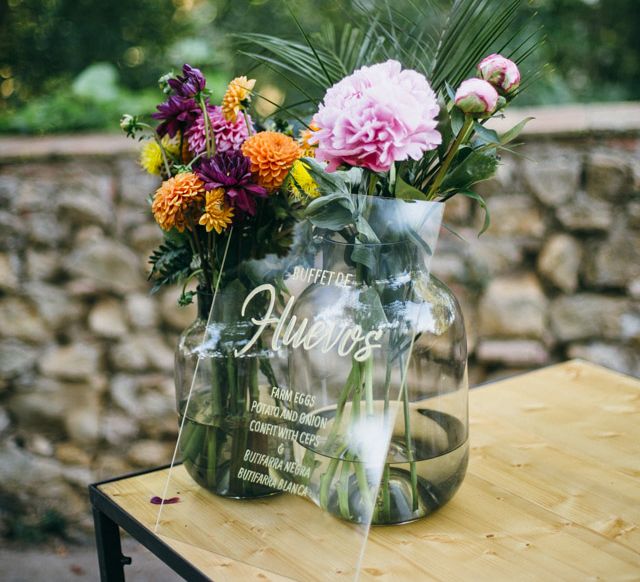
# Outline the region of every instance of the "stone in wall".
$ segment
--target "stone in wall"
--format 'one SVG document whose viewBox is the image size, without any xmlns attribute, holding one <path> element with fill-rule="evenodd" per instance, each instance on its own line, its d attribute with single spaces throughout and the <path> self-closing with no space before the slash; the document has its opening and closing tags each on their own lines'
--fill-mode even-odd
<svg viewBox="0 0 640 582">
<path fill-rule="evenodd" d="M 65 262 L 65 267 L 71 276 L 88 278 L 98 291 L 112 291 L 118 293 L 125 293 L 139 290 L 146 285 L 139 267 L 139 257 L 129 248 L 121 243 L 106 238 L 102 240 L 91 241 L 71 254 Z"/>
<path fill-rule="evenodd" d="M 480 334 L 482 338 L 494 337 L 498 338 L 513 337 L 544 339 L 546 335 L 547 300 L 536 277 L 530 273 L 517 276 L 497 278 L 491 281 L 480 301 L 479 308 L 479 320 Z"/>
<path fill-rule="evenodd" d="M 14 296 L 10 296 L 3 299 L 0 303 L 0 337 L 13 338 L 33 343 L 42 343 L 48 341 L 53 337 L 50 329 L 39 315 L 37 307 L 32 302 L 20 297 Z"/>
<path fill-rule="evenodd" d="M 538 257 L 537 264 L 538 272 L 550 283 L 565 293 L 570 294 L 576 291 L 579 283 L 578 277 L 582 256 L 582 249 L 579 243 L 575 238 L 565 234 L 557 234 L 549 238 L 542 249 Z"/>
<path fill-rule="evenodd" d="M 512 244 L 514 242 L 522 244 L 528 247 L 537 247 L 546 231 L 545 219 L 541 210 L 527 194 L 509 194 L 507 195 L 492 195 L 489 199 L 492 225 L 488 234 L 496 237 L 505 239 L 509 238 Z"/>
<path fill-rule="evenodd" d="M 573 344 L 568 347 L 567 354 L 569 358 L 580 358 L 606 367 L 622 373 L 638 376 L 640 375 L 640 358 L 637 351 L 628 347 L 624 347 L 614 343 L 607 343 L 599 341 L 583 344 Z"/>
<path fill-rule="evenodd" d="M 89 380 L 98 373 L 102 350 L 94 343 L 77 342 L 73 344 L 64 346 L 53 346 L 45 352 L 39 362 L 40 372 L 46 377 L 62 380 L 75 381 Z"/>
<path fill-rule="evenodd" d="M 6 253 L 0 253 L 0 291 L 18 291 L 17 259 L 14 255 Z"/>
<path fill-rule="evenodd" d="M 114 298 L 110 297 L 101 300 L 93 306 L 89 314 L 88 322 L 90 330 L 100 337 L 113 339 L 123 336 L 127 333 L 128 329 L 126 318 L 121 302 Z"/>
<path fill-rule="evenodd" d="M 157 304 L 151 296 L 140 293 L 131 293 L 126 296 L 125 301 L 125 305 L 127 317 L 132 326 L 138 329 L 144 330 L 158 327 L 160 319 L 159 314 L 159 309 Z"/>
<path fill-rule="evenodd" d="M 621 337 L 624 315 L 630 313 L 632 309 L 632 304 L 628 299 L 592 293 L 581 293 L 571 296 L 563 296 L 556 299 L 551 303 L 550 312 L 551 327 L 557 338 L 563 342 L 595 338 L 602 338 L 614 340 Z"/>
<path fill-rule="evenodd" d="M 571 231 L 586 232 L 606 232 L 611 226 L 613 222 L 613 211 L 611 205 L 596 198 L 590 196 L 584 192 L 578 192 L 569 202 L 559 207 L 556 211 L 556 216 L 565 227 Z"/>
<path fill-rule="evenodd" d="M 598 288 L 624 288 L 640 275 L 640 230 L 633 230 L 628 227 L 628 221 L 626 217 L 621 215 L 616 220 L 607 236 L 604 240 L 594 241 L 589 245 L 586 255 L 587 259 L 584 272 L 585 279 L 588 285 Z"/>
<path fill-rule="evenodd" d="M 542 342 L 535 340 L 503 340 L 487 339 L 480 342 L 476 351 L 476 356 L 479 362 L 490 364 L 499 364 L 510 367 L 523 366 L 540 366 L 549 363 L 550 359 L 550 355 L 548 350 Z"/>
<path fill-rule="evenodd" d="M 582 155 L 572 148 L 559 148 L 550 142 L 543 146 L 527 147 L 524 153 L 526 157 L 523 161 L 523 176 L 528 189 L 544 204 L 551 207 L 558 207 L 569 201 L 579 189 L 582 169 Z"/>
<path fill-rule="evenodd" d="M 7 380 L 12 379 L 33 369 L 37 361 L 39 354 L 39 349 L 14 338 L 4 340 L 0 341 L 0 378 Z"/>
<path fill-rule="evenodd" d="M 631 168 L 625 156 L 610 152 L 594 152 L 588 158 L 586 164 L 586 191 L 591 197 L 615 201 L 629 194 L 633 187 L 633 176 Z"/>
</svg>

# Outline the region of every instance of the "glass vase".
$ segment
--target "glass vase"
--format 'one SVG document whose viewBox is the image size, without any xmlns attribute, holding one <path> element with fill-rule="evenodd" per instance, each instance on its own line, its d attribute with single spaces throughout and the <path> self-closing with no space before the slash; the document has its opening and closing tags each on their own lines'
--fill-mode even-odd
<svg viewBox="0 0 640 582">
<path fill-rule="evenodd" d="M 360 328 L 359 337 L 369 337 L 349 351 L 350 341 L 289 351 L 291 389 L 316 395 L 313 412 L 304 411 L 305 417 L 321 417 L 313 447 L 294 444 L 295 461 L 309 467 L 311 474 L 306 483 L 310 499 L 329 513 L 354 523 L 401 524 L 427 516 L 449 501 L 463 481 L 468 461 L 467 366 L 466 336 L 462 313 L 454 294 L 428 271 L 429 248 L 410 237 L 395 237 L 394 242 L 369 244 L 344 242 L 333 236 L 317 239 L 318 256 L 315 272 L 330 273 L 315 279 L 300 295 L 293 314 L 300 320 L 320 323 L 331 330 Z M 382 468 L 371 470 L 377 457 L 382 459 Z M 352 258 L 366 256 L 366 266 Z"/>
<path fill-rule="evenodd" d="M 260 417 L 258 411 L 276 403 L 271 396 L 273 386 L 283 386 L 282 373 L 286 367 L 286 357 L 281 350 L 273 350 L 266 341 L 256 343 L 241 355 L 237 355 L 256 331 L 249 317 L 241 317 L 241 308 L 246 293 L 241 287 L 218 291 L 212 308 L 212 293 L 198 289 L 198 317 L 180 336 L 175 358 L 175 377 L 177 408 L 183 428 L 179 440 L 179 448 L 184 466 L 189 474 L 199 485 L 220 496 L 239 499 L 257 498 L 277 494 L 278 490 L 271 486 L 267 468 L 248 461 L 247 451 L 254 451 L 254 455 L 267 454 L 271 446 L 270 437 L 249 430 L 250 422 Z M 248 471 L 256 472 L 253 481 L 246 480 L 242 475 Z"/>
</svg>

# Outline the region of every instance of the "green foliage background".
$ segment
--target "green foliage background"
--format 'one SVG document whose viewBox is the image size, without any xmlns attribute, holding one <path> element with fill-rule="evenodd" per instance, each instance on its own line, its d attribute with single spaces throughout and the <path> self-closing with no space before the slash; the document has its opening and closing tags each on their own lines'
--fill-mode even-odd
<svg viewBox="0 0 640 582">
<path fill-rule="evenodd" d="M 154 83 L 163 72 L 186 61 L 203 68 L 215 93 L 222 93 L 226 81 L 235 73 L 244 73 L 255 65 L 234 48 L 228 33 L 265 32 L 291 38 L 300 38 L 287 8 L 287 3 L 306 29 L 318 34 L 328 22 L 340 26 L 356 3 L 374 9 L 382 5 L 382 0 L 288 0 L 211 0 L 0 0 L 0 131 L 31 133 L 117 128 L 119 113 L 125 110 L 134 113 L 151 111 L 159 98 Z M 547 39 L 536 53 L 534 67 L 549 63 L 542 76 L 520 99 L 520 104 L 535 104 L 640 99 L 640 12 L 637 0 L 530 0 L 530 8 L 538 14 L 528 25 L 532 33 Z M 259 68 L 251 73 L 262 80 L 282 84 L 273 72 Z M 420 0 L 445 5 L 451 0 Z M 530 18 L 530 12 L 522 10 L 522 22 Z M 392 6 L 402 7 L 402 0 L 397 0 Z M 407 5 L 417 0 L 403 0 Z M 541 24 L 545 32 L 537 31 Z"/>
</svg>

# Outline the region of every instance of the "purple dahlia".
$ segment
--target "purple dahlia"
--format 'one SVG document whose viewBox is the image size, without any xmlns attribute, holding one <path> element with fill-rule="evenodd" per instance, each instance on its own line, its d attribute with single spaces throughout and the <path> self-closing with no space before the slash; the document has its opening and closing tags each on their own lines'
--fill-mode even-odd
<svg viewBox="0 0 640 582">
<path fill-rule="evenodd" d="M 184 76 L 177 76 L 176 78 L 167 80 L 170 87 L 175 91 L 176 95 L 185 98 L 192 98 L 205 89 L 206 83 L 206 79 L 200 70 L 185 63 L 182 70 Z"/>
<path fill-rule="evenodd" d="M 187 131 L 196 119 L 198 114 L 199 109 L 194 99 L 190 98 L 186 98 L 175 95 L 169 97 L 167 101 L 157 106 L 158 112 L 152 114 L 152 118 L 163 121 L 156 130 L 159 136 L 163 136 L 167 134 L 172 138 L 180 131 Z"/>
<path fill-rule="evenodd" d="M 253 216 L 256 212 L 256 197 L 267 197 L 267 190 L 253 182 L 250 167 L 250 160 L 237 151 L 218 152 L 211 158 L 203 159 L 195 170 L 196 174 L 205 183 L 205 190 L 212 190 L 218 188 L 223 188 L 231 204 L 246 213 Z"/>
</svg>

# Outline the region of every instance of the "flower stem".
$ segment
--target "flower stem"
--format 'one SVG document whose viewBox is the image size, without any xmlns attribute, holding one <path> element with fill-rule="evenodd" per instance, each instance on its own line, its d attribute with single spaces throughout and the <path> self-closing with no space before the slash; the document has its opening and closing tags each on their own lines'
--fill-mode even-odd
<svg viewBox="0 0 640 582">
<path fill-rule="evenodd" d="M 211 122 L 205 100 L 203 95 L 201 93 L 199 100 L 199 104 L 201 108 L 205 125 L 205 137 L 206 145 L 207 157 L 212 157 L 215 153 L 215 144 Z"/>
<path fill-rule="evenodd" d="M 166 173 L 168 178 L 171 177 L 171 172 L 167 157 L 166 152 L 160 139 L 154 131 L 154 138 L 160 149 L 162 158 Z"/>
<path fill-rule="evenodd" d="M 247 134 L 249 137 L 254 134 L 248 117 L 248 113 L 243 108 L 243 116 L 244 120 L 247 130 Z"/>
<path fill-rule="evenodd" d="M 469 131 L 473 124 L 473 117 L 466 113 L 464 123 L 458 135 L 449 150 L 444 160 L 440 169 L 436 175 L 434 181 L 427 194 L 427 199 L 430 200 L 434 199 L 439 188 L 443 181 L 456 154 L 460 147 L 467 139 Z"/>
</svg>

